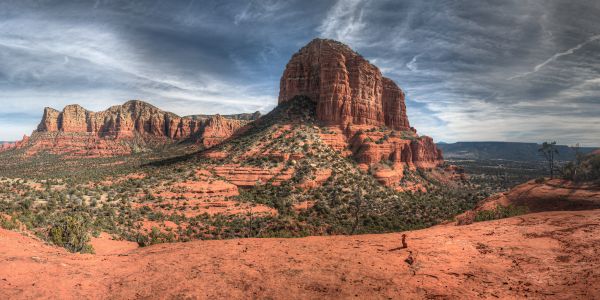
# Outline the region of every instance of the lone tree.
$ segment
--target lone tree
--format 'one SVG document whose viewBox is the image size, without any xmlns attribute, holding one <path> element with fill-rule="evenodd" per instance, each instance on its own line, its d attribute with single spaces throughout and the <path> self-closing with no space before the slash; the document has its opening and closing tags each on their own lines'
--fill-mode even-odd
<svg viewBox="0 0 600 300">
<path fill-rule="evenodd" d="M 555 166 L 555 155 L 559 154 L 558 150 L 556 147 L 556 142 L 554 141 L 550 143 L 548 142 L 544 142 L 538 150 L 545 158 L 548 161 L 550 173 L 550 178 L 553 179 Z"/>
<path fill-rule="evenodd" d="M 358 228 L 360 223 L 360 220 L 363 208 L 364 198 L 363 192 L 362 188 L 359 187 L 356 191 L 354 200 L 352 203 L 352 205 L 354 209 L 354 223 L 352 227 L 351 235 L 354 235 Z"/>
</svg>

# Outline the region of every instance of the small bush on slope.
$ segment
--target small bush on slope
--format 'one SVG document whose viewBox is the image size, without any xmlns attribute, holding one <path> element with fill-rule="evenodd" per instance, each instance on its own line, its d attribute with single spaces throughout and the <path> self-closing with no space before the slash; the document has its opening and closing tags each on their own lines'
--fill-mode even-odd
<svg viewBox="0 0 600 300">
<path fill-rule="evenodd" d="M 18 223 L 13 220 L 15 219 L 10 219 L 4 216 L 0 215 L 0 228 L 6 229 L 9 230 L 14 230 L 18 228 Z"/>
<path fill-rule="evenodd" d="M 527 207 L 510 205 L 506 207 L 499 205 L 493 210 L 487 210 L 479 211 L 476 213 L 474 221 L 477 222 L 494 220 L 506 218 L 521 215 L 528 213 Z"/>
<path fill-rule="evenodd" d="M 572 180 L 577 182 L 592 181 L 600 180 L 600 154 L 592 154 L 585 157 L 580 158 L 578 157 L 576 162 L 571 162 L 564 166 L 561 172 L 565 179 Z"/>
<path fill-rule="evenodd" d="M 67 215 L 57 220 L 55 224 L 51 228 L 49 232 L 49 240 L 56 245 L 63 247 L 72 252 L 90 253 L 94 253 L 93 247 L 88 244 L 90 239 L 89 235 L 90 229 L 90 225 L 81 214 L 74 214 L 72 215 Z"/>
</svg>

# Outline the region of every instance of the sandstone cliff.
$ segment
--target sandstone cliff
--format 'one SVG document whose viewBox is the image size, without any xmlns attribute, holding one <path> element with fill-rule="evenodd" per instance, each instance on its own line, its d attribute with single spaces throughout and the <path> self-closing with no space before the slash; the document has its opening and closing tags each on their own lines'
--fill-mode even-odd
<svg viewBox="0 0 600 300">
<path fill-rule="evenodd" d="M 208 118 L 202 122 L 200 127 L 202 128 L 201 137 L 203 144 L 207 147 L 211 147 L 234 135 L 241 127 L 248 122 L 240 120 L 232 119 L 228 119 L 224 117 L 219 115 L 215 115 Z"/>
<path fill-rule="evenodd" d="M 430 137 L 417 135 L 415 129 L 411 127 L 407 116 L 404 92 L 390 79 L 383 77 L 379 69 L 347 46 L 337 41 L 321 39 L 315 39 L 294 54 L 288 63 L 281 79 L 280 85 L 279 104 L 284 103 L 299 95 L 306 96 L 317 103 L 317 119 L 324 124 L 333 127 L 329 130 L 339 135 L 322 134 L 323 140 L 335 149 L 342 151 L 349 149 L 346 154 L 351 155 L 360 163 L 367 165 L 375 164 L 384 161 L 395 163 L 405 163 L 412 167 L 430 168 L 439 165 L 443 160 L 442 154 Z"/>
<path fill-rule="evenodd" d="M 30 140 L 25 140 L 19 143 L 0 147 L 0 151 L 28 146 L 27 153 L 31 155 L 43 150 L 57 154 L 70 153 L 71 155 L 86 156 L 121 155 L 130 153 L 141 144 L 148 146 L 157 145 L 186 140 L 201 143 L 208 148 L 230 137 L 239 129 L 249 122 L 259 117 L 260 113 L 225 116 L 215 115 L 201 115 L 182 117 L 172 113 L 163 111 L 147 103 L 135 99 L 100 112 L 89 111 L 78 105 L 68 105 L 61 111 L 50 108 L 45 109 L 40 124 Z"/>
<path fill-rule="evenodd" d="M 286 102 L 298 95 L 307 96 L 317 103 L 317 119 L 327 124 L 334 125 L 358 124 L 384 126 L 397 130 L 409 130 L 410 126 L 406 113 L 403 91 L 390 79 L 383 77 L 380 70 L 344 44 L 331 40 L 315 39 L 294 55 L 288 63 L 281 79 L 280 86 L 279 103 Z"/>
<path fill-rule="evenodd" d="M 206 129 L 212 132 L 225 129 L 224 133 L 217 133 L 217 136 L 230 136 L 232 132 L 244 125 L 244 121 L 253 119 L 249 117 L 243 120 L 225 118 L 218 115 L 214 116 L 204 115 L 200 116 L 180 117 L 172 113 L 163 111 L 147 103 L 137 100 L 131 100 L 122 105 L 114 106 L 105 111 L 99 112 L 91 112 L 78 105 L 70 105 L 65 107 L 62 112 L 49 108 L 45 109 L 42 120 L 38 127 L 38 132 L 92 133 L 102 137 L 110 137 L 123 138 L 132 137 L 137 134 L 160 138 L 166 138 L 174 140 L 179 140 L 197 137 L 201 138 L 202 132 Z"/>
</svg>

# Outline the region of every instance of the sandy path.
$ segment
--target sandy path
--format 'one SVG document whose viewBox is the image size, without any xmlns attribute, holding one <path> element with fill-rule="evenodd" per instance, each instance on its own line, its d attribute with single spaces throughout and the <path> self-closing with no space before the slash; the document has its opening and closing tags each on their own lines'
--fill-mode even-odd
<svg viewBox="0 0 600 300">
<path fill-rule="evenodd" d="M 103 255 L 75 255 L 13 232 L 0 230 L 0 299 L 41 298 L 158 299 L 253 298 L 300 299 L 331 298 L 448 298 L 453 299 L 476 298 L 511 298 L 518 297 L 580 299 L 600 298 L 600 210 L 571 212 L 546 212 L 497 221 L 477 223 L 466 226 L 441 226 L 407 233 L 408 249 L 391 250 L 401 245 L 399 233 L 392 234 L 303 238 L 299 239 L 249 239 L 166 244 Z M 412 264 L 406 261 L 410 255 Z"/>
</svg>

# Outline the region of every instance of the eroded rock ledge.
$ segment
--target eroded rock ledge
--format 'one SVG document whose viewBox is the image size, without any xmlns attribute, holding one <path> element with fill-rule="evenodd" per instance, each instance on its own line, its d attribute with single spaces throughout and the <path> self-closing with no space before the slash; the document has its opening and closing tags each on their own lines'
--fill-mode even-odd
<svg viewBox="0 0 600 300">
<path fill-rule="evenodd" d="M 18 148 L 28 146 L 27 154 L 32 155 L 40 151 L 46 150 L 56 154 L 62 154 L 67 153 L 78 156 L 103 156 L 122 155 L 132 153 L 134 145 L 145 144 L 153 145 L 188 140 L 201 143 L 206 147 L 211 147 L 230 137 L 239 129 L 248 123 L 260 117 L 260 113 L 231 115 L 198 115 L 182 117 L 172 113 L 163 111 L 145 102 L 138 100 L 132 100 L 120 105 L 114 106 L 104 111 L 94 112 L 85 109 L 79 105 L 68 105 L 61 111 L 51 108 L 45 108 L 41 122 L 29 140 L 24 140 L 18 144 L 4 146 L 3 150 Z"/>
</svg>

